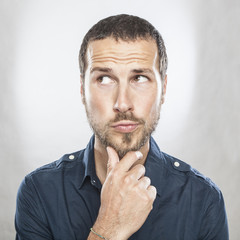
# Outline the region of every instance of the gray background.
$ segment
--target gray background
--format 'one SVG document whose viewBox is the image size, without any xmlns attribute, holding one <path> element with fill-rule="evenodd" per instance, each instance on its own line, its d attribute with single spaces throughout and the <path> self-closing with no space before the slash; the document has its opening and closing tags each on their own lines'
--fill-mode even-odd
<svg viewBox="0 0 240 240">
<path fill-rule="evenodd" d="M 27 173 L 42 165 L 57 159 L 65 153 L 84 148 L 91 135 L 79 94 L 79 75 L 77 59 L 80 42 L 86 31 L 98 20 L 107 16 L 119 13 L 128 13 L 138 15 L 147 19 L 157 27 L 165 40 L 169 57 L 168 84 L 167 94 L 158 129 L 154 135 L 162 150 L 187 162 L 212 179 L 221 189 L 224 194 L 230 229 L 230 239 L 239 240 L 240 198 L 239 188 L 240 176 L 238 169 L 240 162 L 240 97 L 238 93 L 240 89 L 240 46 L 240 0 L 212 0 L 156 1 L 126 0 L 118 1 L 67 1 L 1 0 L 0 5 L 0 123 L 0 204 L 1 208 L 0 223 L 0 240 L 14 239 L 14 217 L 16 193 L 21 181 Z"/>
</svg>

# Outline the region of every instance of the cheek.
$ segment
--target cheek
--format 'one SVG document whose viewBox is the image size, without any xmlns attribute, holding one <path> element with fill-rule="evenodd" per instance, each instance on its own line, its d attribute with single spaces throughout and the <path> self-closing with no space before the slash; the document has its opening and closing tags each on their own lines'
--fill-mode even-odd
<svg viewBox="0 0 240 240">
<path fill-rule="evenodd" d="M 155 115 L 156 115 L 157 112 L 158 114 L 159 105 L 159 103 L 156 98 L 154 102 L 153 100 L 152 102 L 148 104 L 147 108 L 149 109 L 148 117 L 151 118 Z"/>
<path fill-rule="evenodd" d="M 102 119 L 110 114 L 110 110 L 112 109 L 111 104 L 111 100 L 108 95 L 104 94 L 101 94 L 101 92 L 93 87 L 86 91 L 85 101 L 88 109 L 96 118 L 100 119 L 100 118 Z"/>
<path fill-rule="evenodd" d="M 140 97 L 138 103 L 136 107 L 137 112 L 139 112 L 139 116 L 140 115 L 145 118 L 150 118 L 158 112 L 160 101 L 160 99 L 161 95 L 159 91 L 154 91 L 154 90 L 150 92 L 152 93 Z"/>
</svg>

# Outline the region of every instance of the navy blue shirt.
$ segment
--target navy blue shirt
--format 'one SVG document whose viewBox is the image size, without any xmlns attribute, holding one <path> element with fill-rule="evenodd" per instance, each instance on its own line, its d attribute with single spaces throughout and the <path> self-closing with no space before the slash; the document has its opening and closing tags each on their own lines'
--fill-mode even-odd
<svg viewBox="0 0 240 240">
<path fill-rule="evenodd" d="M 101 184 L 95 172 L 94 153 L 94 137 L 92 137 L 86 149 L 70 154 L 66 154 L 59 160 L 38 169 L 26 176 L 19 189 L 17 199 L 17 204 L 15 220 L 16 233 L 16 239 L 21 240 L 44 240 L 48 239 L 61 240 L 86 240 L 89 234 L 89 230 L 93 226 L 98 214 L 100 203 Z M 143 226 L 133 235 L 128 239 L 133 240 L 187 240 L 228 240 L 228 227 L 223 198 L 221 193 L 217 186 L 209 179 L 205 177 L 185 163 L 160 151 L 155 141 L 151 137 L 150 144 L 150 148 L 145 165 L 146 169 L 146 174 L 151 180 L 151 184 L 157 188 L 157 195 L 153 205 L 153 208 Z"/>
</svg>

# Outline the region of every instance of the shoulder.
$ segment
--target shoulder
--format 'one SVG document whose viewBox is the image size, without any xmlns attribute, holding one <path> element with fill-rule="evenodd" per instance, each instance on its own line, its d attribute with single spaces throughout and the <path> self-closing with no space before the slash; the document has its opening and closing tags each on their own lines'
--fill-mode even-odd
<svg viewBox="0 0 240 240">
<path fill-rule="evenodd" d="M 221 193 L 217 185 L 209 178 L 202 174 L 187 163 L 183 161 L 160 150 L 160 149 L 156 142 L 151 137 L 150 146 L 151 146 L 148 158 L 150 168 L 156 184 L 160 186 L 161 184 L 161 188 L 159 187 L 160 192 L 165 191 L 169 193 L 169 194 L 174 192 L 183 190 L 187 194 L 198 196 L 201 194 L 201 197 L 206 197 L 209 193 L 215 195 L 216 197 L 220 197 Z"/>
<path fill-rule="evenodd" d="M 188 164 L 176 158 L 165 153 L 161 152 L 162 157 L 164 164 L 166 184 L 165 193 L 169 193 L 172 198 L 174 194 L 178 196 L 177 199 L 177 204 L 183 206 L 186 202 L 193 203 L 193 212 L 197 214 L 198 218 L 202 219 L 200 228 L 201 228 L 200 232 L 201 236 L 199 239 L 204 239 L 208 236 L 212 239 L 228 239 L 228 226 L 226 213 L 225 208 L 224 199 L 221 191 L 217 185 L 209 178 L 204 175 L 197 170 L 193 168 Z M 183 205 L 180 204 L 181 198 L 184 203 Z"/>
<path fill-rule="evenodd" d="M 39 209 L 39 216 L 44 216 L 40 207 L 44 202 L 53 201 L 57 201 L 57 197 L 65 191 L 70 191 L 74 188 L 78 187 L 84 178 L 85 168 L 83 161 L 84 150 L 82 150 L 77 152 L 66 154 L 59 159 L 43 166 L 33 171 L 24 177 L 18 189 L 17 196 L 17 207 L 18 211 L 22 212 L 22 210 L 26 212 L 28 209 Z"/>
<path fill-rule="evenodd" d="M 182 179 L 182 181 L 189 181 L 195 186 L 201 187 L 214 193 L 218 195 L 222 193 L 221 192 L 218 186 L 208 177 L 201 173 L 197 170 L 185 162 L 164 152 L 161 152 L 163 158 L 165 163 L 165 169 L 170 173 L 173 178 Z"/>
<path fill-rule="evenodd" d="M 83 157 L 85 149 L 76 152 L 70 153 L 64 155 L 59 159 L 50 163 L 40 167 L 26 175 L 22 182 L 20 186 L 19 191 L 24 191 L 25 189 L 37 191 L 39 187 L 49 188 L 50 184 L 54 185 L 53 186 L 58 184 L 62 181 L 67 179 L 71 176 L 77 175 L 81 176 L 84 174 L 84 170 L 85 168 L 83 162 Z"/>
<path fill-rule="evenodd" d="M 15 223 L 18 234 L 22 236 L 31 235 L 30 239 L 35 239 L 36 232 L 39 232 L 46 239 L 52 239 L 48 224 L 49 218 L 49 212 L 54 211 L 56 202 L 60 204 L 66 191 L 65 187 L 68 191 L 72 191 L 78 184 L 81 172 L 84 168 L 82 163 L 83 159 L 84 150 L 82 150 L 77 152 L 66 154 L 58 160 L 41 167 L 28 174 L 23 180 L 18 190 L 16 204 Z M 75 186 L 71 188 L 72 184 Z M 73 181 L 71 178 L 73 175 Z"/>
<path fill-rule="evenodd" d="M 83 159 L 84 150 L 82 150 L 75 152 L 66 154 L 61 157 L 61 158 L 50 163 L 42 166 L 33 171 L 27 175 L 27 177 L 31 177 L 36 175 L 41 174 L 52 172 L 52 173 L 57 172 L 63 171 L 66 169 L 76 167 L 76 165 L 81 164 Z"/>
</svg>

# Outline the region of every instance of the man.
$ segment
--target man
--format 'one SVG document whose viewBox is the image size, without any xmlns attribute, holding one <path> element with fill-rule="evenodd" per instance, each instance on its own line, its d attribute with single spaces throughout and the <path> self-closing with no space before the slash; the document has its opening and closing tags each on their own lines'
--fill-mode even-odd
<svg viewBox="0 0 240 240">
<path fill-rule="evenodd" d="M 160 34 L 150 23 L 143 19 L 134 16 L 124 15 L 117 15 L 102 20 L 92 27 L 84 38 L 80 51 L 79 58 L 81 77 L 81 94 L 90 125 L 93 129 L 94 135 L 85 149 L 75 153 L 65 155 L 59 160 L 43 167 L 26 176 L 18 192 L 16 216 L 15 221 L 17 234 L 16 239 L 62 239 L 66 240 L 81 239 L 95 240 L 100 239 L 112 239 L 117 240 L 136 239 L 173 240 L 177 239 L 192 240 L 208 239 L 227 240 L 228 236 L 227 220 L 222 194 L 216 185 L 185 163 L 160 151 L 157 145 L 151 136 L 156 127 L 166 92 L 167 80 L 167 57 L 164 43 Z"/>
</svg>

